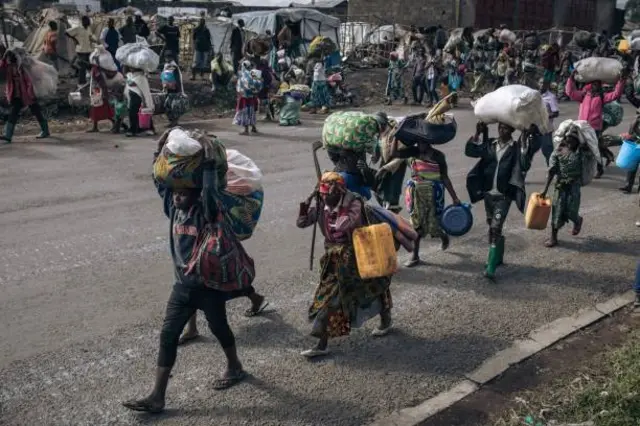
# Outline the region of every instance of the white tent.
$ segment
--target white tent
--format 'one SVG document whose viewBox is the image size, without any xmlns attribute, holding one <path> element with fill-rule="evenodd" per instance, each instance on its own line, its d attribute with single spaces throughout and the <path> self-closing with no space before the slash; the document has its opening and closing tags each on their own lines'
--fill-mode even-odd
<svg viewBox="0 0 640 426">
<path fill-rule="evenodd" d="M 241 18 L 245 23 L 246 29 L 252 32 L 263 35 L 269 30 L 276 36 L 287 20 L 300 24 L 301 35 L 304 41 L 311 42 L 318 34 L 329 38 L 339 45 L 339 35 L 340 21 L 339 19 L 320 12 L 314 9 L 304 8 L 286 8 L 277 10 L 248 12 L 233 15 L 233 19 L 236 23 Z"/>
</svg>

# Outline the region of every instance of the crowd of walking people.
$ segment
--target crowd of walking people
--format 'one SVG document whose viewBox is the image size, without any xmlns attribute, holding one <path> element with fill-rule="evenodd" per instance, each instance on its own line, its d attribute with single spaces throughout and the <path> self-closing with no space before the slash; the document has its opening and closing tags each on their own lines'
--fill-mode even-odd
<svg viewBox="0 0 640 426">
<path fill-rule="evenodd" d="M 329 339 L 343 336 L 376 316 L 381 321 L 372 334 L 378 338 L 393 330 L 391 280 L 396 271 L 395 252 L 402 247 L 411 253 L 405 267 L 419 266 L 421 239 L 433 238 L 447 251 L 452 233 L 442 218 L 448 208 L 465 209 L 450 178 L 446 155 L 435 147 L 454 139 L 457 128 L 447 113 L 457 105 L 465 73 L 473 73 L 472 98 L 474 102 L 518 81 L 533 89 L 529 93 L 545 113 L 520 126 L 514 117 L 496 118 L 497 136 L 491 136 L 487 121 L 480 119 L 464 147 L 465 155 L 478 161 L 467 174 L 466 187 L 471 203 L 483 202 L 487 232 L 487 260 L 481 274 L 493 282 L 507 250 L 504 225 L 513 205 L 528 216 L 526 180 L 534 155 L 541 150 L 548 167 L 547 181 L 536 197 L 545 201 L 550 190 L 550 235 L 544 246 L 551 248 L 559 245 L 558 230 L 570 223 L 572 236 L 580 234 L 585 220 L 580 212 L 581 188 L 602 174 L 613 157 L 602 132 L 621 121 L 605 108 L 625 96 L 637 108 L 640 104 L 631 78 L 635 59 L 631 53 L 619 51 L 603 36 L 594 52 L 585 52 L 581 59 L 620 56 L 622 67 L 609 91 L 598 77 L 587 82 L 580 80 L 571 54 L 555 43 L 540 49 L 517 48 L 516 40 L 497 37 L 490 31 L 475 39 L 467 29 L 447 48 L 439 49 L 420 39 L 412 40 L 410 52 L 405 59 L 395 52 L 389 56 L 386 102 L 408 101 L 403 84 L 403 70 L 412 69 L 411 92 L 415 105 L 427 104 L 430 113 L 412 119 L 429 130 L 414 140 L 401 133 L 402 125 L 384 113 L 336 112 L 327 117 L 323 130 L 324 146 L 335 169 L 320 172 L 309 196 L 300 202 L 295 223 L 300 228 L 319 227 L 324 243 L 319 280 L 307 313 L 317 345 L 300 353 L 308 359 L 330 354 Z M 161 135 L 154 156 L 154 181 L 170 226 L 169 241 L 175 275 L 160 339 L 154 388 L 147 397 L 123 403 L 129 409 L 156 413 L 164 409 L 166 392 L 179 345 L 198 338 L 195 313 L 201 310 L 225 354 L 228 366 L 214 388 L 222 390 L 241 382 L 247 375 L 240 360 L 226 313 L 226 301 L 245 296 L 252 302 L 245 314 L 250 317 L 262 314 L 268 303 L 253 287 L 254 263 L 242 245 L 258 223 L 264 197 L 259 171 L 250 159 L 242 158 L 244 170 L 254 171 L 239 178 L 234 172 L 239 157 L 217 139 L 179 128 L 179 119 L 188 107 L 179 60 L 180 33 L 171 17 L 157 32 L 164 42 L 162 70 L 160 74 L 169 129 Z M 243 136 L 258 133 L 257 116 L 260 109 L 283 126 L 300 125 L 300 109 L 329 114 L 334 104 L 326 71 L 335 66 L 335 47 L 324 38 L 314 40 L 305 64 L 293 65 L 300 40 L 287 25 L 278 35 L 248 43 L 240 20 L 231 37 L 231 62 L 212 52 L 211 36 L 202 20 L 194 32 L 195 51 L 192 78 L 213 58 L 210 71 L 214 93 L 223 86 L 236 85 L 236 111 L 233 121 Z M 139 15 L 117 31 L 111 21 L 98 41 L 88 30 L 88 17 L 66 34 L 76 42 L 79 58 L 90 67 L 78 71 L 79 86 L 90 78 L 92 131 L 98 131 L 99 121 L 110 120 L 116 133 L 123 127 L 131 137 L 146 131 L 156 134 L 152 119 L 146 120 L 141 111 L 156 107 L 149 85 L 149 70 L 123 65 L 116 58 L 119 46 L 150 36 L 148 26 Z M 49 136 L 48 124 L 41 112 L 30 75 L 21 67 L 25 58 L 2 46 L 0 67 L 7 70 L 6 94 L 12 109 L 2 138 L 10 143 L 21 108 L 28 106 L 41 124 L 41 139 Z M 581 104 L 577 120 L 568 120 L 555 127 L 560 108 L 554 87 L 563 87 L 562 96 Z M 117 69 L 105 69 L 100 54 L 93 55 L 95 42 L 111 56 Z M 640 123 L 637 117 L 623 140 L 640 141 Z M 632 192 L 638 165 L 628 172 L 622 191 Z M 56 39 L 51 35 L 45 44 L 45 54 L 54 61 Z M 362 232 L 380 232 L 381 244 L 359 237 Z M 109 85 L 119 71 L 124 75 L 123 85 Z M 399 216 L 403 193 L 409 220 Z M 543 70 L 541 80 L 533 76 L 530 64 Z M 379 262 L 375 252 L 394 253 Z M 273 49 L 277 53 L 273 62 L 265 55 Z M 444 203 L 448 192 L 452 205 Z M 381 238 L 389 228 L 390 238 Z"/>
</svg>

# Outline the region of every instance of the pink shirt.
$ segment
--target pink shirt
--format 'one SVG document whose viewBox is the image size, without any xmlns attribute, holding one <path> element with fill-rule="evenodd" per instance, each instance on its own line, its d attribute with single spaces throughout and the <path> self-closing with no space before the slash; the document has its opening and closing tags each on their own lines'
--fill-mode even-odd
<svg viewBox="0 0 640 426">
<path fill-rule="evenodd" d="M 603 124 L 603 106 L 618 99 L 622 95 L 624 84 L 623 80 L 618 81 L 613 92 L 609 92 L 594 96 L 591 91 L 591 84 L 587 84 L 582 90 L 578 90 L 575 85 L 573 78 L 569 78 L 566 84 L 565 91 L 570 98 L 575 101 L 581 102 L 579 110 L 579 120 L 584 120 L 588 122 L 594 130 L 598 131 L 602 130 Z"/>
</svg>

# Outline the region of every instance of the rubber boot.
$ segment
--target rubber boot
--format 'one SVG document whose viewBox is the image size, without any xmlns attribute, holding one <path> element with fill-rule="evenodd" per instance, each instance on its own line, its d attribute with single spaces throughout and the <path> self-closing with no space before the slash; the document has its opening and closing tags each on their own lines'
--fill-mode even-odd
<svg viewBox="0 0 640 426">
<path fill-rule="evenodd" d="M 488 256 L 487 265 L 484 274 L 485 278 L 494 279 L 498 261 L 498 248 L 496 244 L 491 244 L 489 248 L 489 252 Z"/>
<path fill-rule="evenodd" d="M 504 258 L 505 242 L 505 238 L 501 235 L 498 239 L 496 243 L 497 253 L 497 260 L 496 267 L 503 265 Z"/>
<path fill-rule="evenodd" d="M 50 135 L 48 127 L 48 123 L 45 119 L 45 121 L 40 122 L 41 129 L 41 133 L 37 136 L 36 135 L 36 139 L 43 139 L 49 137 Z"/>
<path fill-rule="evenodd" d="M 5 124 L 4 135 L 0 136 L 0 140 L 6 141 L 4 142 L 6 143 L 11 143 L 14 132 L 15 127 L 15 123 L 12 123 L 8 122 Z"/>
</svg>

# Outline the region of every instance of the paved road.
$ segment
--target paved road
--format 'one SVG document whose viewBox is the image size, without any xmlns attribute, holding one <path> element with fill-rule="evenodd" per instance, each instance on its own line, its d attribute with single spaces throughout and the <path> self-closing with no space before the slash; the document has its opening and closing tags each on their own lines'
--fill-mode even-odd
<svg viewBox="0 0 640 426">
<path fill-rule="evenodd" d="M 321 362 L 307 362 L 297 354 L 314 343 L 304 315 L 318 276 L 308 270 L 310 231 L 294 227 L 298 203 L 308 194 L 315 181 L 309 142 L 319 137 L 321 121 L 308 119 L 302 127 L 285 129 L 263 124 L 260 137 L 242 138 L 224 120 L 201 125 L 257 161 L 265 174 L 266 208 L 254 237 L 245 245 L 257 262 L 259 291 L 267 295 L 275 312 L 262 318 L 246 319 L 241 314 L 248 302 L 240 299 L 230 304 L 230 320 L 237 337 L 241 357 L 252 378 L 248 382 L 223 393 L 214 392 L 209 384 L 223 367 L 223 355 L 211 338 L 181 349 L 169 390 L 167 414 L 153 418 L 129 413 L 118 404 L 122 400 L 144 394 L 150 389 L 163 310 L 173 281 L 167 246 L 168 225 L 150 179 L 151 157 L 156 142 L 149 139 L 128 140 L 107 135 L 70 134 L 41 143 L 31 138 L 18 139 L 14 145 L 0 148 L 0 324 L 0 423 L 15 425 L 118 425 L 141 424 L 186 425 L 360 425 L 395 409 L 413 405 L 449 387 L 486 358 L 538 326 L 629 288 L 640 244 L 634 222 L 638 217 L 637 198 L 617 192 L 623 174 L 614 168 L 583 192 L 585 225 L 581 236 L 574 238 L 562 231 L 562 247 L 549 251 L 542 246 L 546 233 L 524 230 L 522 215 L 514 209 L 508 218 L 506 267 L 500 270 L 500 283 L 490 285 L 479 276 L 487 251 L 481 204 L 475 208 L 477 224 L 467 236 L 453 240 L 449 251 L 440 253 L 437 242 L 423 243 L 427 265 L 414 270 L 401 269 L 393 283 L 395 332 L 382 340 L 369 337 L 374 322 L 333 344 L 334 356 Z M 456 190 L 465 199 L 464 178 L 474 161 L 463 156 L 463 143 L 475 126 L 470 109 L 458 112 L 459 138 L 444 147 Z M 537 157 L 528 178 L 529 191 L 542 187 L 546 168 L 541 157 Z M 564 103 L 562 116 L 576 116 L 577 106 Z M 623 129 L 634 114 L 628 106 Z M 201 332 L 207 331 L 200 317 Z"/>
</svg>

